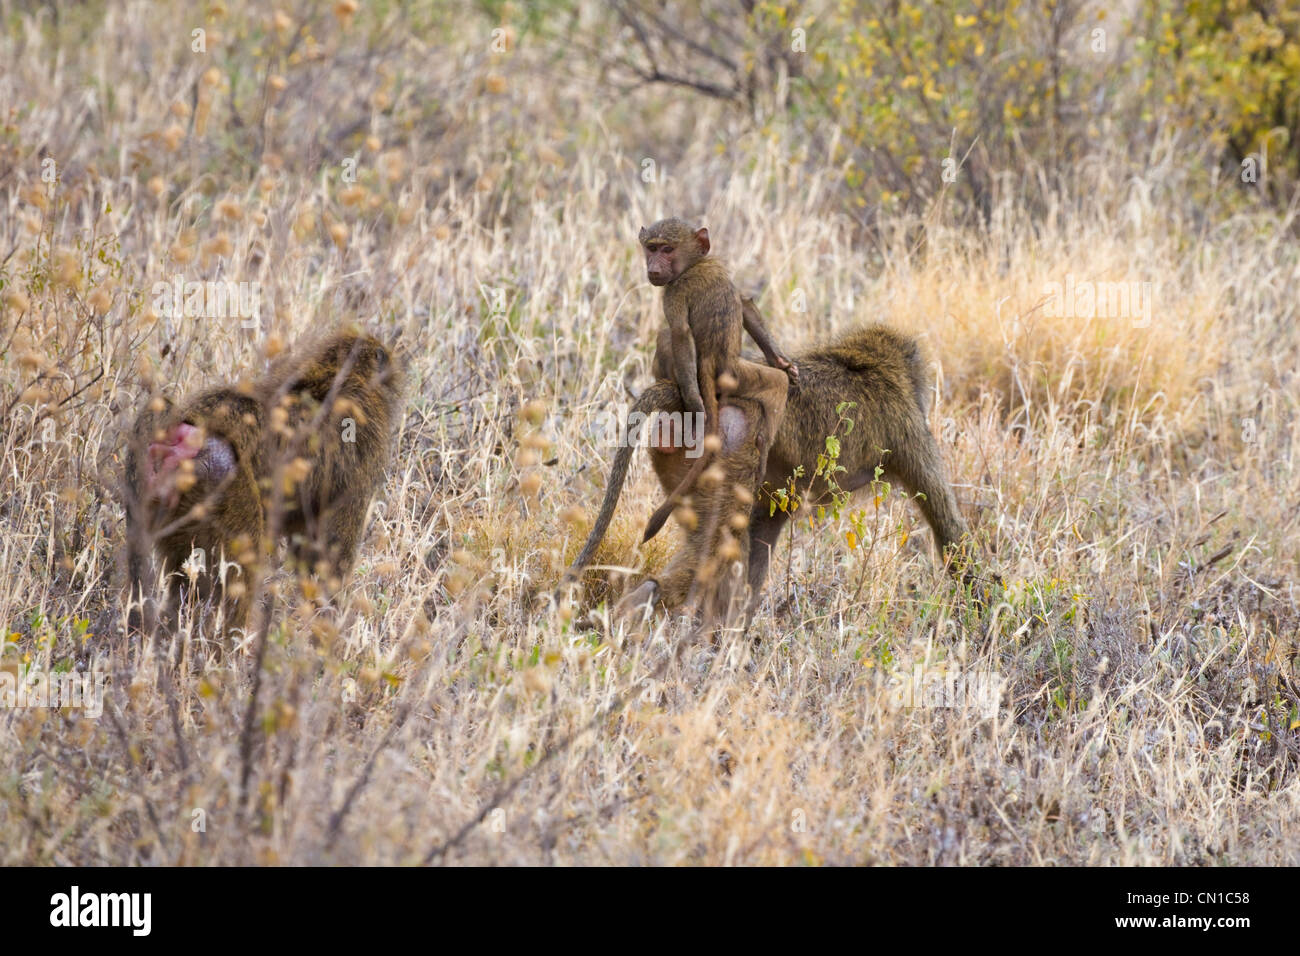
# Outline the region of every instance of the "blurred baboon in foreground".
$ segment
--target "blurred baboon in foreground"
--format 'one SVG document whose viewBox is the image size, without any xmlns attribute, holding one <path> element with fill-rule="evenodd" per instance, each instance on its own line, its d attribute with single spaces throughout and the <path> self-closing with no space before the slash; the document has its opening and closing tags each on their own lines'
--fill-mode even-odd
<svg viewBox="0 0 1300 956">
<path fill-rule="evenodd" d="M 826 500 L 831 492 L 824 477 L 814 477 L 818 455 L 824 453 L 826 436 L 836 435 L 840 444 L 836 485 L 849 493 L 871 484 L 879 465 L 883 480 L 902 485 L 914 498 L 933 531 L 939 551 L 946 558 L 967 531 L 946 477 L 937 445 L 927 426 L 928 395 L 919 348 L 913 339 L 880 324 L 852 331 L 831 345 L 813 349 L 795 358 L 800 372 L 800 389 L 792 392 L 769 454 L 763 485 L 769 489 L 786 487 L 799 465 L 804 473 L 793 482 L 806 507 Z M 767 574 L 772 552 L 790 513 L 772 509 L 769 495 L 760 494 L 749 512 L 748 585 L 756 602 Z M 644 582 L 620 603 L 658 601 L 670 610 L 679 605 L 688 591 L 677 579 L 681 567 L 675 558 L 663 574 Z M 616 457 L 602 509 L 571 574 L 586 564 L 608 528 L 626 473 L 626 462 Z M 676 487 L 688 466 L 683 449 L 671 443 L 651 443 L 651 462 L 664 489 Z M 642 395 L 633 410 L 678 414 L 685 408 L 678 390 L 661 381 Z M 690 535 L 679 557 L 690 566 L 714 555 L 711 541 Z M 694 518 L 703 526 L 715 520 L 721 525 L 729 521 L 716 499 L 696 503 Z M 723 407 L 731 407 L 739 418 L 730 426 L 742 435 L 757 424 L 744 403 L 728 400 Z M 742 439 L 729 446 L 743 451 L 752 446 Z M 853 428 L 845 428 L 843 418 L 852 418 Z M 736 466 L 739 473 L 747 466 L 744 458 Z"/>
<path fill-rule="evenodd" d="M 685 540 L 663 571 L 646 580 L 622 598 L 614 610 L 617 618 L 649 603 L 673 609 L 695 599 L 709 623 L 726 623 L 746 606 L 745 568 L 750 548 L 749 530 L 750 512 L 756 500 L 754 491 L 761 481 L 762 432 L 766 410 L 760 400 L 729 396 L 718 406 L 720 448 L 713 464 L 695 480 L 677 515 L 685 530 Z M 652 463 L 663 489 L 679 488 L 692 465 L 685 456 L 683 442 L 671 432 L 680 418 L 669 414 L 659 420 L 664 427 L 656 429 L 653 423 L 649 443 Z M 680 395 L 673 383 L 660 380 L 643 393 L 640 400 L 652 410 L 682 411 Z"/>
<path fill-rule="evenodd" d="M 202 602 L 220 598 L 225 631 L 246 628 L 255 584 L 277 538 L 286 537 L 293 570 L 316 576 L 329 593 L 340 587 L 355 558 L 369 502 L 382 481 L 401 400 L 402 372 L 379 340 L 354 332 L 343 332 L 275 361 L 261 381 L 213 388 L 177 406 L 156 396 L 135 423 L 127 452 L 123 497 L 127 518 L 127 576 L 133 601 L 152 578 L 150 557 L 156 554 L 169 578 L 165 617 L 170 624 L 188 581 Z M 152 630 L 152 614 L 146 614 L 145 628 Z"/>
</svg>

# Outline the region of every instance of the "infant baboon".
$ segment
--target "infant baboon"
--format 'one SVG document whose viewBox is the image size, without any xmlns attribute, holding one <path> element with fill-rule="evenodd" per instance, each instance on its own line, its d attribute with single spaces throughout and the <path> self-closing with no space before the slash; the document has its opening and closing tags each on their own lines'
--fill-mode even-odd
<svg viewBox="0 0 1300 956">
<path fill-rule="evenodd" d="M 680 219 L 669 218 L 642 229 L 638 238 L 645 252 L 647 275 L 653 285 L 664 287 L 663 304 L 666 323 L 658 338 L 652 368 L 656 377 L 676 382 L 687 412 L 705 415 L 707 436 L 717 436 L 719 391 L 758 402 L 762 421 L 757 437 L 761 474 L 773 436 L 784 412 L 790 380 L 798 375 L 795 367 L 776 350 L 753 305 L 746 309 L 724 265 L 711 256 L 708 229 L 693 229 Z M 705 451 L 647 523 L 644 540 L 654 537 L 684 494 L 694 485 L 712 457 Z M 743 328 L 749 330 L 773 367 L 752 363 L 740 355 Z"/>
<path fill-rule="evenodd" d="M 345 331 L 301 352 L 277 359 L 260 382 L 211 389 L 179 406 L 157 397 L 137 420 L 128 449 L 123 495 L 127 516 L 127 574 L 133 600 L 149 577 L 150 556 L 156 553 L 169 575 L 167 617 L 173 616 L 188 577 L 178 570 L 198 548 L 202 562 L 193 585 L 200 600 L 211 600 L 223 582 L 224 630 L 246 628 L 254 584 L 276 538 L 287 537 L 294 571 L 318 576 L 332 593 L 351 570 L 370 499 L 382 481 L 401 398 L 402 373 L 379 340 Z M 226 580 L 221 568 L 223 558 L 239 570 L 234 580 Z"/>
</svg>

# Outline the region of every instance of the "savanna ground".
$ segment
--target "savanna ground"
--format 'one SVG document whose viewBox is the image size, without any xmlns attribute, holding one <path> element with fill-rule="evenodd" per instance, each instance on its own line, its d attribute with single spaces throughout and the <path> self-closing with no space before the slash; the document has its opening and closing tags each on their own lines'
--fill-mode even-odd
<svg viewBox="0 0 1300 956">
<path fill-rule="evenodd" d="M 1300 785 L 1296 279 L 1297 18 L 1281 4 L 961 4 L 958 8 L 868 4 L 505 4 L 69 2 L 0 3 L 0 409 L 0 664 L 10 675 L 74 670 L 107 675 L 103 716 L 46 708 L 0 710 L 0 863 L 1298 864 Z M 691 626 L 664 618 L 637 634 L 604 619 L 605 577 L 593 572 L 575 607 L 548 600 L 595 512 L 613 451 L 596 424 L 646 382 L 659 305 L 634 245 L 638 226 L 671 213 L 699 220 L 793 354 L 864 322 L 886 321 L 919 337 L 933 363 L 932 427 L 987 564 L 1005 582 L 983 607 L 940 569 L 918 511 L 887 487 L 820 515 L 803 510 L 779 548 L 754 628 L 672 654 Z M 120 568 L 122 433 L 155 386 L 175 395 L 241 375 L 310 334 L 355 319 L 408 353 L 411 384 L 396 455 L 336 619 L 313 617 L 279 576 L 261 673 L 249 652 L 175 660 L 175 638 L 129 638 Z M 638 570 L 663 566 L 679 531 L 639 550 L 639 528 L 661 495 L 641 453 L 599 563 Z M 260 314 L 161 315 L 152 289 L 174 278 L 256 283 Z M 899 693 L 917 676 L 996 680 L 996 708 Z M 1131 291 L 1099 308 L 1076 291 Z"/>
</svg>

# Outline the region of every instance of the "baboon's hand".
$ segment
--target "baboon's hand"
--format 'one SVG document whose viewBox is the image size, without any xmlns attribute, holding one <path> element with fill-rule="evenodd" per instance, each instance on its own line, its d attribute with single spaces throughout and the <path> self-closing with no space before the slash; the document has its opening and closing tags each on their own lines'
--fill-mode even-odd
<svg viewBox="0 0 1300 956">
<path fill-rule="evenodd" d="M 773 358 L 771 363 L 774 367 L 783 371 L 787 374 L 790 392 L 798 392 L 800 389 L 800 380 L 798 367 L 788 359 L 778 353 Z"/>
<path fill-rule="evenodd" d="M 797 366 L 783 354 L 773 349 L 767 352 L 766 357 L 769 365 L 779 370 L 786 372 L 792 384 L 797 384 L 799 380 L 799 374 Z"/>
<path fill-rule="evenodd" d="M 797 389 L 800 383 L 798 367 L 792 362 L 787 359 L 782 358 L 778 367 L 783 369 L 786 373 L 790 381 L 791 386 Z"/>
</svg>

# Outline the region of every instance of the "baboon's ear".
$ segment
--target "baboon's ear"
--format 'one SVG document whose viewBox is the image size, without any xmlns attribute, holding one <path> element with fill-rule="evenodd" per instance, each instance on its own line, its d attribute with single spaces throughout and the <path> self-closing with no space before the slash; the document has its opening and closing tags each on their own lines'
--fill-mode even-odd
<svg viewBox="0 0 1300 956">
<path fill-rule="evenodd" d="M 701 228 L 695 233 L 695 237 L 700 248 L 701 254 L 707 254 L 710 249 L 710 241 L 707 228 Z"/>
<path fill-rule="evenodd" d="M 648 236 L 648 229 L 642 226 L 638 234 L 638 241 L 643 244 Z"/>
</svg>

